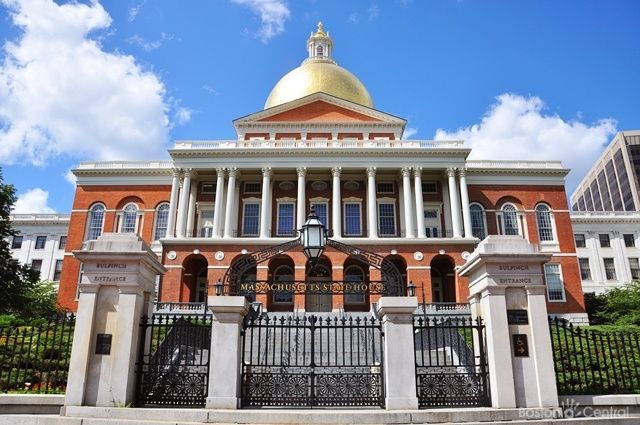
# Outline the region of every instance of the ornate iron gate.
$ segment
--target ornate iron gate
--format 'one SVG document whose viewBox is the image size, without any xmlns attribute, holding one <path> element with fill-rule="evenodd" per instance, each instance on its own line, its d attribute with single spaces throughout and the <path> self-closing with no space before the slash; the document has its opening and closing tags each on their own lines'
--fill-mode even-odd
<svg viewBox="0 0 640 425">
<path fill-rule="evenodd" d="M 263 314 L 245 321 L 242 336 L 243 347 L 241 403 L 242 407 L 343 407 L 366 406 L 384 407 L 384 392 L 382 362 L 383 335 L 380 320 L 367 314 L 338 316 L 334 314 L 298 315 L 285 313 L 278 316 L 271 314 Z"/>
<path fill-rule="evenodd" d="M 208 391 L 209 361 L 209 353 L 211 341 L 211 320 L 209 315 L 179 315 L 155 314 L 150 317 L 144 316 L 140 324 L 142 343 L 137 365 L 137 388 L 136 405 L 142 407 L 163 406 L 204 407 Z"/>
<path fill-rule="evenodd" d="M 490 406 L 488 386 L 488 372 L 485 351 L 485 326 L 480 318 L 476 320 L 466 317 L 428 316 L 414 316 L 414 341 L 415 349 L 417 390 L 420 408 L 433 407 Z"/>
</svg>

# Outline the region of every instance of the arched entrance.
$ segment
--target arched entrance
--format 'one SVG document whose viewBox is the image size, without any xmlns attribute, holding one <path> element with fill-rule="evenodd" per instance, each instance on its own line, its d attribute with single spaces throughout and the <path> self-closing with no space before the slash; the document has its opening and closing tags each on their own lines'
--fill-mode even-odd
<svg viewBox="0 0 640 425">
<path fill-rule="evenodd" d="M 400 274 L 402 280 L 401 285 L 402 283 L 402 294 L 406 296 L 406 290 L 408 282 L 407 279 L 407 266 L 406 262 L 402 256 L 398 255 L 391 255 L 384 258 L 389 261 L 396 267 Z"/>
<path fill-rule="evenodd" d="M 305 296 L 305 312 L 332 312 L 332 297 L 331 286 L 332 266 L 330 260 L 323 255 L 312 268 L 307 260 L 306 269 L 306 283 L 312 290 L 307 292 Z"/>
<path fill-rule="evenodd" d="M 248 254 L 238 256 L 232 260 L 230 268 L 234 268 L 239 263 L 247 264 L 247 267 L 242 268 L 243 271 L 237 276 L 238 283 L 244 296 L 251 302 L 256 301 L 256 294 L 254 288 L 255 283 L 257 280 L 257 268 L 254 259 Z"/>
<path fill-rule="evenodd" d="M 188 256 L 183 263 L 182 285 L 181 296 L 181 301 L 194 302 L 206 302 L 207 292 L 207 279 L 208 263 L 205 257 L 199 254 Z"/>
<path fill-rule="evenodd" d="M 354 257 L 348 257 L 344 263 L 344 279 L 345 283 L 344 306 L 344 311 L 367 311 L 370 309 L 369 300 L 369 291 L 362 292 L 358 289 L 354 291 L 352 288 L 360 288 L 369 283 L 369 265 Z"/>
<path fill-rule="evenodd" d="M 432 298 L 433 302 L 456 302 L 454 261 L 449 256 L 443 255 L 438 255 L 432 259 L 430 264 L 431 272 Z"/>
<path fill-rule="evenodd" d="M 270 285 L 281 285 L 285 290 L 269 291 L 267 306 L 269 311 L 294 311 L 294 292 L 286 290 L 286 285 L 292 285 L 294 281 L 294 273 L 295 265 L 291 257 L 284 255 L 280 255 L 270 260 L 269 267 L 268 278 Z"/>
</svg>

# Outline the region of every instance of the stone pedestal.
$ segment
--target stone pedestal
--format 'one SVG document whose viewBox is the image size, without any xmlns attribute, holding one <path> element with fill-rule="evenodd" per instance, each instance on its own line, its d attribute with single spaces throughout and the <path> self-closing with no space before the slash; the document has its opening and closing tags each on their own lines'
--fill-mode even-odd
<svg viewBox="0 0 640 425">
<path fill-rule="evenodd" d="M 134 401 L 135 383 L 135 365 L 139 348 L 139 324 L 142 316 L 152 312 L 154 286 L 157 274 L 163 274 L 166 270 L 159 262 L 156 256 L 141 238 L 133 234 L 104 234 L 98 240 L 86 242 L 82 250 L 74 251 L 74 256 L 82 262 L 83 270 L 79 300 L 65 401 L 66 406 L 126 406 Z"/>
<path fill-rule="evenodd" d="M 549 261 L 551 255 L 538 252 L 535 246 L 518 236 L 490 236 L 481 242 L 459 271 L 460 276 L 469 276 L 470 300 L 473 317 L 482 317 L 486 324 L 487 352 L 492 405 L 499 408 L 530 407 L 557 407 L 558 403 L 554 368 L 546 305 L 546 288 L 544 280 L 543 264 Z"/>
<path fill-rule="evenodd" d="M 418 402 L 416 388 L 413 322 L 413 314 L 418 306 L 417 297 L 381 297 L 378 302 L 378 310 L 382 320 L 384 336 L 384 368 L 385 392 L 386 398 L 385 402 L 387 410 L 418 409 Z"/>
<path fill-rule="evenodd" d="M 217 409 L 238 409 L 240 397 L 241 359 L 241 334 L 243 318 L 248 311 L 250 305 L 244 296 L 209 296 L 208 305 L 213 316 L 212 323 L 208 396 L 206 400 L 206 408 Z"/>
</svg>

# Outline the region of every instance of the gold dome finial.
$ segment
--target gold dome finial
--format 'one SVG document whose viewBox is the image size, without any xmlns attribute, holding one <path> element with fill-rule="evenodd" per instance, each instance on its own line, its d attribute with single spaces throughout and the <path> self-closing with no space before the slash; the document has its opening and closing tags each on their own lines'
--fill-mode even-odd
<svg viewBox="0 0 640 425">
<path fill-rule="evenodd" d="M 329 33 L 325 32 L 324 27 L 322 21 L 318 21 L 317 28 L 316 32 L 312 32 L 311 37 L 314 38 L 328 38 L 328 34 Z"/>
</svg>

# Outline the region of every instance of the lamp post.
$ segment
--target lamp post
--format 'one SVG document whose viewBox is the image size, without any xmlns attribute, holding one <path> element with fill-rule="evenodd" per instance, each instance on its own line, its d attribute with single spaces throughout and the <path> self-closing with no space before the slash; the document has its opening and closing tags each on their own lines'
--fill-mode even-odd
<svg viewBox="0 0 640 425">
<path fill-rule="evenodd" d="M 407 295 L 410 297 L 414 297 L 415 295 L 415 291 L 416 287 L 411 280 L 408 284 L 407 287 Z"/>
<path fill-rule="evenodd" d="M 301 243 L 303 247 L 303 251 L 312 265 L 316 263 L 324 251 L 326 243 L 327 232 L 325 227 L 319 219 L 315 212 L 314 208 L 312 207 L 306 221 L 302 227 L 301 232 Z"/>
</svg>

